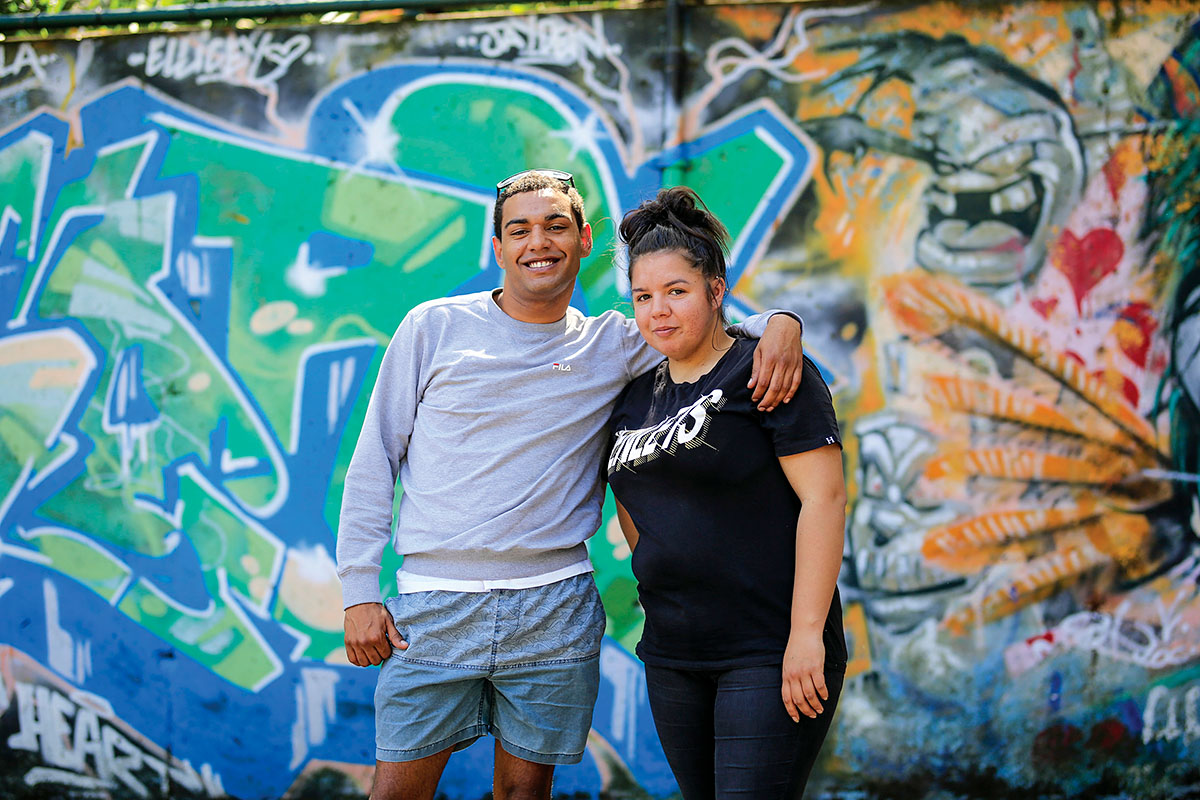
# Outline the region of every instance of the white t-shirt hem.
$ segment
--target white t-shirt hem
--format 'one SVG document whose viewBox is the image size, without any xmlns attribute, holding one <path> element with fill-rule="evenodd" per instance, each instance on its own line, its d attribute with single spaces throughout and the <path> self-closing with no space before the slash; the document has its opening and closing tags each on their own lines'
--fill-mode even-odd
<svg viewBox="0 0 1200 800">
<path fill-rule="evenodd" d="M 429 591 L 486 592 L 497 589 L 523 589 L 543 586 L 583 574 L 593 572 L 594 568 L 590 561 L 585 561 L 543 574 L 520 578 L 485 580 L 468 580 L 417 575 L 405 572 L 402 568 L 396 572 L 397 594 L 405 594 Z"/>
</svg>

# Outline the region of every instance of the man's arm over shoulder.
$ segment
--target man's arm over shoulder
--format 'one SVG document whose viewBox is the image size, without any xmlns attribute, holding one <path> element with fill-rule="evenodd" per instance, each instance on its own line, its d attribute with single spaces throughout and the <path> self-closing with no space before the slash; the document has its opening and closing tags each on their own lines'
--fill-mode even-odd
<svg viewBox="0 0 1200 800">
<path fill-rule="evenodd" d="M 758 408 L 763 411 L 770 411 L 782 404 L 790 402 L 800 385 L 803 372 L 803 321 L 797 314 L 785 311 L 768 311 L 749 318 L 737 329 L 748 335 L 758 334 L 759 342 L 755 349 L 751 376 L 747 387 L 752 389 L 752 400 L 758 403 Z"/>
<path fill-rule="evenodd" d="M 803 319 L 794 312 L 782 309 L 769 309 L 761 313 L 749 316 L 741 322 L 731 325 L 730 329 L 750 338 L 762 339 L 765 334 L 772 319 L 776 315 L 781 315 L 785 318 L 789 318 L 795 321 L 799 326 L 797 337 L 803 334 Z"/>
<path fill-rule="evenodd" d="M 344 607 L 380 602 L 379 576 L 383 550 L 391 540 L 392 514 L 397 476 L 412 432 L 417 408 L 427 374 L 426 351 L 420 316 L 414 311 L 405 317 L 385 351 L 360 434 L 345 478 L 336 549 L 338 573 L 342 583 Z"/>
</svg>

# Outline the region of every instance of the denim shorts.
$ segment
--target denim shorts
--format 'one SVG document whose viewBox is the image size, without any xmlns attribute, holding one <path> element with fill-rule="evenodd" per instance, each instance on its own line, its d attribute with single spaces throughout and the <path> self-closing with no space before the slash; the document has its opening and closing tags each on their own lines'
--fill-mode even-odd
<svg viewBox="0 0 1200 800">
<path fill-rule="evenodd" d="M 387 762 L 413 761 L 448 749 L 462 750 L 483 734 L 492 733 L 510 755 L 541 764 L 573 764 L 582 760 L 599 686 L 599 653 L 606 622 L 603 607 L 590 572 L 540 587 L 479 592 L 430 591 L 399 595 L 385 603 L 409 648 L 395 651 L 382 665 L 375 695 L 377 760 Z"/>
</svg>

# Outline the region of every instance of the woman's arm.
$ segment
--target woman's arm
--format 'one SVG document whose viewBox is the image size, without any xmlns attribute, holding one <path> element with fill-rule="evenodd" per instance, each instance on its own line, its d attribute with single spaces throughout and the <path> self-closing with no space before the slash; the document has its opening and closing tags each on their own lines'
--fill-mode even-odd
<svg viewBox="0 0 1200 800">
<path fill-rule="evenodd" d="M 616 506 L 618 521 L 625 538 L 632 554 L 639 540 L 639 534 L 632 520 L 627 511 L 618 500 Z"/>
<path fill-rule="evenodd" d="M 822 637 L 824 625 L 833 597 L 843 553 L 846 495 L 840 446 L 828 445 L 812 451 L 780 458 L 780 464 L 802 504 L 796 530 L 796 560 L 791 612 L 791 630 L 784 658 L 782 696 L 785 707 L 793 720 L 798 721 L 800 713 L 813 719 L 824 710 L 821 701 L 829 699 L 824 677 L 825 650 Z"/>
</svg>

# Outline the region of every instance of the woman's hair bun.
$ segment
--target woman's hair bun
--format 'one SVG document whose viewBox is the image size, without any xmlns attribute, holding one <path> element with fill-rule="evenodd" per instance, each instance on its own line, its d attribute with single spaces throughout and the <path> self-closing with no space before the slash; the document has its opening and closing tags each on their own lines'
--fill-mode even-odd
<svg viewBox="0 0 1200 800">
<path fill-rule="evenodd" d="M 635 253 L 638 249 L 638 245 L 644 237 L 658 227 L 670 228 L 688 236 L 698 237 L 709 242 L 717 241 L 723 250 L 728 234 L 726 229 L 707 209 L 695 191 L 685 185 L 660 189 L 654 199 L 647 201 L 625 216 L 619 228 L 620 239 Z"/>
</svg>

